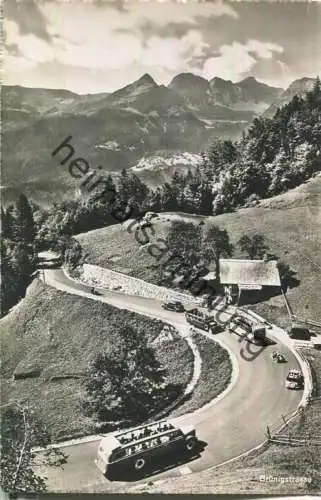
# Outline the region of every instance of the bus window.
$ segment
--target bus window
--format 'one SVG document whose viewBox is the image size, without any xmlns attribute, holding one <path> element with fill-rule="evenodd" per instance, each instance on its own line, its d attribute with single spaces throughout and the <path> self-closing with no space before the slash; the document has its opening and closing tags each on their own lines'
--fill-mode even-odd
<svg viewBox="0 0 321 500">
<path fill-rule="evenodd" d="M 126 450 L 122 449 L 118 449 L 118 450 L 113 451 L 111 456 L 110 458 L 110 462 L 113 462 L 118 460 L 122 458 L 126 455 Z"/>
<path fill-rule="evenodd" d="M 169 434 L 170 439 L 174 439 L 180 436 L 181 434 L 182 433 L 178 430 L 175 430 Z"/>
</svg>

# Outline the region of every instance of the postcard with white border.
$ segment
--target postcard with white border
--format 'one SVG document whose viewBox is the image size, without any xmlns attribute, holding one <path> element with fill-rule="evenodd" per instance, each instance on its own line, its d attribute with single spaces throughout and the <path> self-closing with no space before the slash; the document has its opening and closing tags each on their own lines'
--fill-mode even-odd
<svg viewBox="0 0 321 500">
<path fill-rule="evenodd" d="M 321 4 L 317 2 L 121 0 L 3 0 L 4 42 L 2 103 L 1 264 L 1 351 L 2 491 L 11 497 L 27 494 L 107 494 L 316 495 L 321 493 Z"/>
</svg>

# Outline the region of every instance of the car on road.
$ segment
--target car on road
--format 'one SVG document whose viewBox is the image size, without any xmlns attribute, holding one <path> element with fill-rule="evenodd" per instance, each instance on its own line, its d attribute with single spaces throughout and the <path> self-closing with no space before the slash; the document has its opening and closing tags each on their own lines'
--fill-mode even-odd
<svg viewBox="0 0 321 500">
<path fill-rule="evenodd" d="M 175 302 L 167 302 L 162 304 L 163 309 L 176 312 L 184 312 L 185 310 L 185 309 L 182 303 L 178 301 L 173 301 Z"/>
<path fill-rule="evenodd" d="M 302 372 L 299 370 L 293 369 L 288 372 L 285 383 L 285 387 L 289 389 L 302 389 L 304 385 L 304 378 Z"/>
<path fill-rule="evenodd" d="M 144 217 L 146 219 L 158 218 L 160 216 L 155 212 L 147 212 Z"/>
<path fill-rule="evenodd" d="M 281 352 L 277 351 L 273 351 L 271 354 L 272 361 L 276 363 L 285 363 L 287 361 L 285 357 Z"/>
</svg>

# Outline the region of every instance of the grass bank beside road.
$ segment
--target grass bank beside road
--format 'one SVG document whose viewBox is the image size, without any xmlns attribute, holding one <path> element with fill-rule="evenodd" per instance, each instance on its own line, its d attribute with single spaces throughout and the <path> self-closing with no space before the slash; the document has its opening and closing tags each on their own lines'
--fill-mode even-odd
<svg viewBox="0 0 321 500">
<path fill-rule="evenodd" d="M 173 416 L 177 416 L 192 412 L 200 408 L 214 399 L 226 389 L 231 379 L 232 370 L 232 366 L 228 352 L 221 345 L 198 333 L 193 334 L 193 340 L 199 351 L 202 361 L 200 378 L 190 398 L 172 413 Z"/>
<path fill-rule="evenodd" d="M 79 402 L 82 395 L 82 379 L 89 362 L 98 352 L 108 351 L 117 346 L 117 329 L 126 324 L 145 334 L 155 350 L 156 356 L 167 371 L 167 382 L 180 383 L 185 387 L 191 379 L 193 371 L 193 355 L 187 343 L 175 332 L 171 340 L 152 344 L 164 327 L 162 322 L 124 310 L 120 310 L 104 303 L 62 292 L 47 286 L 35 280 L 30 287 L 24 300 L 0 322 L 1 349 L 2 353 L 1 380 L 2 402 L 17 400 L 28 406 L 34 407 L 55 439 L 66 437 L 78 433 L 84 435 L 94 433 L 95 429 L 93 421 L 83 416 L 81 412 Z M 14 374 L 19 379 L 13 379 Z"/>
</svg>

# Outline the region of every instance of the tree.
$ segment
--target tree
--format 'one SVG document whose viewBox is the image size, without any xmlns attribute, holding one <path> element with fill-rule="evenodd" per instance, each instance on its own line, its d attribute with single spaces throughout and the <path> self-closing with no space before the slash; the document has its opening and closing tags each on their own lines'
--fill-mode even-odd
<svg viewBox="0 0 321 500">
<path fill-rule="evenodd" d="M 199 260 L 201 245 L 202 234 L 201 227 L 191 222 L 187 222 L 179 220 L 172 223 L 167 236 L 167 245 L 171 254 L 176 256 L 180 256 L 183 261 L 187 261 L 191 265 L 196 264 Z"/>
<path fill-rule="evenodd" d="M 38 446 L 46 448 L 50 442 L 50 436 L 41 422 L 33 411 L 26 407 L 16 403 L 1 406 L 1 435 L 2 439 L 1 460 L 1 486 L 11 497 L 15 497 L 18 493 L 33 492 L 40 492 L 46 489 L 45 478 L 38 475 L 35 471 L 34 463 L 36 455 L 32 448 Z M 66 463 L 66 456 L 58 449 L 46 449 L 41 457 L 42 463 L 49 465 L 60 466 Z"/>
<path fill-rule="evenodd" d="M 70 270 L 75 268 L 80 264 L 83 254 L 82 248 L 79 242 L 74 238 L 69 237 L 65 237 L 59 239 L 55 248 L 60 252 L 62 258 L 64 263 Z"/>
<path fill-rule="evenodd" d="M 216 262 L 222 257 L 231 257 L 233 253 L 233 245 L 231 244 L 227 230 L 220 229 L 217 225 L 212 225 L 208 230 L 202 242 L 202 257 L 206 266 L 212 262 Z"/>
<path fill-rule="evenodd" d="M 82 407 L 86 415 L 95 415 L 99 421 L 111 421 L 124 420 L 134 422 L 142 421 L 163 404 L 172 396 L 172 387 L 165 384 L 165 372 L 156 359 L 153 350 L 147 346 L 147 341 L 145 336 L 130 326 L 126 326 L 119 331 L 118 337 L 120 341 L 118 346 L 111 352 L 106 352 L 98 354 L 89 365 L 87 376 L 84 383 L 86 395 L 82 403 Z"/>
<path fill-rule="evenodd" d="M 14 213 L 14 238 L 18 241 L 23 242 L 26 244 L 33 244 L 35 237 L 35 226 L 33 216 L 33 212 L 29 202 L 26 196 L 22 193 L 19 197 L 16 203 Z"/>
<path fill-rule="evenodd" d="M 179 221 L 174 221 L 171 225 L 167 237 L 166 243 L 168 250 L 168 260 L 160 265 L 160 269 L 164 283 L 169 284 L 175 282 L 184 288 L 190 277 L 195 273 L 195 269 L 200 264 L 200 259 L 202 232 L 201 227 L 191 222 Z"/>
<path fill-rule="evenodd" d="M 13 219 L 12 212 L 14 208 L 14 205 L 10 204 L 6 210 L 2 207 L 1 208 L 1 222 L 2 238 L 12 238 L 13 234 L 12 230 L 13 228 Z"/>
<path fill-rule="evenodd" d="M 247 254 L 250 259 L 262 259 L 266 253 L 268 249 L 264 236 L 259 234 L 255 234 L 252 236 L 244 235 L 239 239 L 238 243 L 237 243 L 241 250 Z"/>
<path fill-rule="evenodd" d="M 1 244 L 1 267 L 2 279 L 1 283 L 2 299 L 2 309 L 1 313 L 5 314 L 20 298 L 24 296 L 26 288 L 30 282 L 31 276 L 35 268 L 35 248 L 34 244 L 35 236 L 35 228 L 32 209 L 25 195 L 21 194 L 16 203 L 8 206 L 7 211 L 2 208 L 1 213 L 3 232 L 3 240 Z"/>
<path fill-rule="evenodd" d="M 118 179 L 118 190 L 119 200 L 122 206 L 126 206 L 130 207 L 131 211 L 131 215 L 135 216 L 139 214 L 144 211 L 145 203 L 149 198 L 149 189 L 146 184 L 141 181 L 138 176 L 127 170 L 123 169 Z"/>
<path fill-rule="evenodd" d="M 22 243 L 7 239 L 1 239 L 1 287 L 2 296 L 1 305 L 1 314 L 3 315 L 24 296 L 27 287 L 30 282 L 31 276 L 35 266 L 34 255 L 30 253 L 29 248 Z"/>
</svg>

